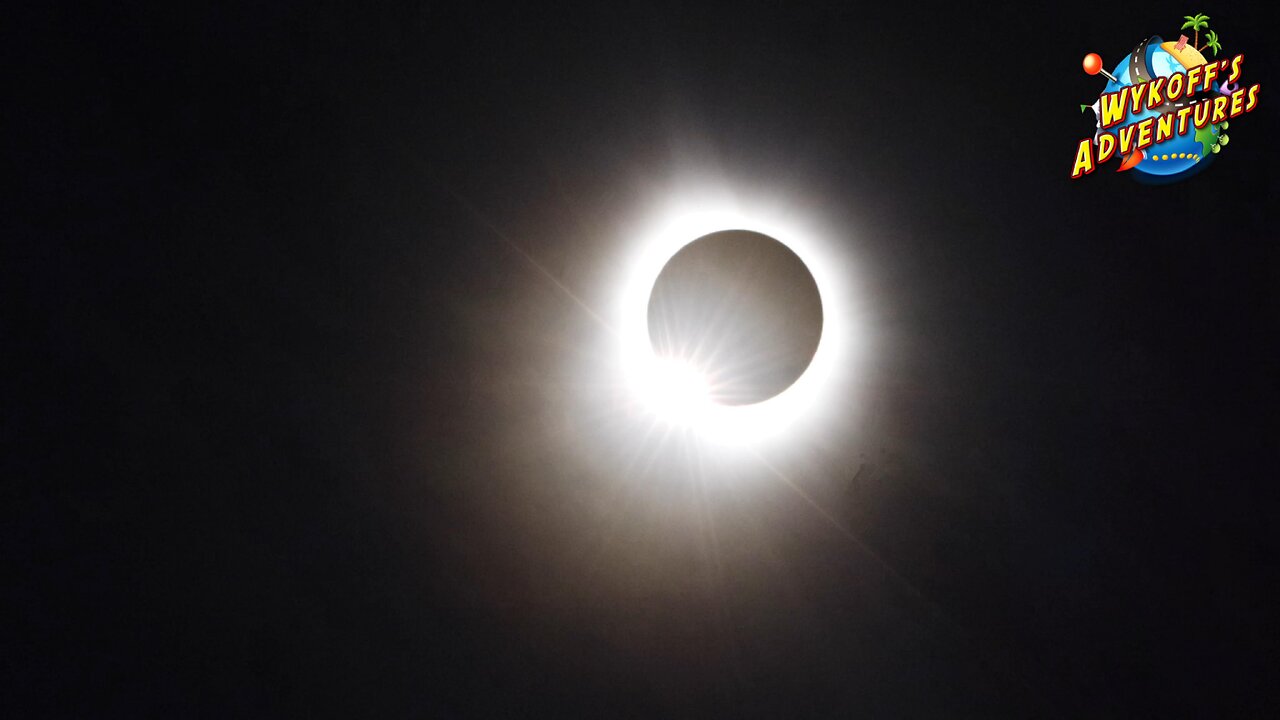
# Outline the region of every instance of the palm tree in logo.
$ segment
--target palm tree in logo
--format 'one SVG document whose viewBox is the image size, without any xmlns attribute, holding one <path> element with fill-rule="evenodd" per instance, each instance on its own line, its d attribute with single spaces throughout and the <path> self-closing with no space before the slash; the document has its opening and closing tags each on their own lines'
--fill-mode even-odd
<svg viewBox="0 0 1280 720">
<path fill-rule="evenodd" d="M 1193 47 L 1199 45 L 1198 40 L 1198 33 L 1200 29 L 1204 29 L 1208 27 L 1209 16 L 1202 14 L 1197 14 L 1194 16 L 1184 16 L 1185 22 L 1180 29 L 1193 29 L 1195 36 L 1193 43 Z"/>
<path fill-rule="evenodd" d="M 1218 37 L 1215 31 L 1209 30 L 1206 35 L 1207 41 L 1205 46 L 1197 49 L 1201 51 L 1207 49 L 1212 49 L 1215 56 L 1215 58 L 1221 48 L 1218 39 Z"/>
</svg>

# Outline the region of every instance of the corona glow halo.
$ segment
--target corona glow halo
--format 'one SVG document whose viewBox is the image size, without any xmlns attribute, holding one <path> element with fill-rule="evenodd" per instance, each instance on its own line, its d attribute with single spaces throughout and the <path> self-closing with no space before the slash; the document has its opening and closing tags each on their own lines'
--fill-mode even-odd
<svg viewBox="0 0 1280 720">
<path fill-rule="evenodd" d="M 688 210 L 677 208 L 659 214 L 659 219 L 637 235 L 636 248 L 625 269 L 614 315 L 621 369 L 633 403 L 661 422 L 719 443 L 742 444 L 777 437 L 830 415 L 845 395 L 838 391 L 848 376 L 854 330 L 842 253 L 808 224 L 796 220 L 791 213 L 772 211 L 765 204 L 750 204 L 747 211 L 737 202 L 710 203 L 703 199 Z M 821 336 L 809 367 L 787 389 L 763 401 L 742 405 L 719 404 L 710 399 L 710 380 L 697 369 L 681 361 L 657 356 L 650 337 L 648 319 L 649 301 L 656 281 L 668 261 L 685 246 L 706 235 L 723 230 L 746 230 L 764 234 L 783 244 L 798 256 L 812 276 L 821 298 L 823 320 Z"/>
</svg>

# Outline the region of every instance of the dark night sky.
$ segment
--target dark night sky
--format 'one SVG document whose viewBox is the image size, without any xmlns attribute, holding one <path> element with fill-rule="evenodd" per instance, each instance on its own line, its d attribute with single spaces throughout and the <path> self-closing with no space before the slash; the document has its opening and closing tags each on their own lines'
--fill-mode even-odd
<svg viewBox="0 0 1280 720">
<path fill-rule="evenodd" d="M 7 717 L 270 716 L 458 717 L 1071 717 L 1262 716 L 1276 713 L 1277 490 L 1280 461 L 1280 280 L 1275 19 L 1260 4 L 1181 6 L 1063 4 L 1059 10 L 741 3 L 717 10 L 599 2 L 583 8 L 306 5 L 25 8 L 12 17 L 5 150 L 18 174 L 4 242 L 6 357 L 2 517 L 7 613 L 1 712 Z M 514 249 L 527 253 L 591 306 L 607 301 L 620 241 L 646 194 L 696 167 L 756 188 L 783 188 L 834 224 L 859 271 L 873 346 L 863 381 L 878 410 L 861 432 L 792 448 L 796 483 L 849 532 L 839 532 L 786 485 L 699 489 L 678 475 L 638 484 L 596 446 L 574 400 L 593 392 L 576 373 L 597 361 L 593 320 Z M 1150 32 L 1175 39 L 1182 14 L 1206 12 L 1227 51 L 1246 53 L 1245 82 L 1263 82 L 1260 109 L 1231 123 L 1232 145 L 1205 174 L 1179 185 L 1150 188 L 1109 170 L 1070 182 L 1074 145 L 1092 129 L 1078 110 L 1102 85 L 1079 70 L 1085 51 L 1112 62 Z M 850 484 L 863 457 L 880 471 Z"/>
</svg>

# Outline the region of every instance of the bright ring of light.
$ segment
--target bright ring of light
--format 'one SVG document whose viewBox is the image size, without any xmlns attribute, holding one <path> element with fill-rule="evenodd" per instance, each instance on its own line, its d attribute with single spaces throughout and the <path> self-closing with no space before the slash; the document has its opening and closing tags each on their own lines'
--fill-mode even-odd
<svg viewBox="0 0 1280 720">
<path fill-rule="evenodd" d="M 730 203 L 716 209 L 673 213 L 640 237 L 638 251 L 628 266 L 616 312 L 621 364 L 634 402 L 665 423 L 695 431 L 700 436 L 728 443 L 751 443 L 789 431 L 806 422 L 818 422 L 836 410 L 842 394 L 835 391 L 848 372 L 852 327 L 840 254 L 803 223 L 757 208 L 745 213 Z M 702 385 L 686 368 L 673 368 L 670 361 L 655 357 L 648 331 L 648 305 L 653 285 L 666 262 L 685 245 L 708 233 L 731 229 L 752 230 L 769 236 L 788 246 L 807 266 L 817 285 L 823 303 L 823 331 L 815 354 L 807 370 L 784 392 L 756 404 L 731 406 L 713 403 L 696 389 Z"/>
</svg>

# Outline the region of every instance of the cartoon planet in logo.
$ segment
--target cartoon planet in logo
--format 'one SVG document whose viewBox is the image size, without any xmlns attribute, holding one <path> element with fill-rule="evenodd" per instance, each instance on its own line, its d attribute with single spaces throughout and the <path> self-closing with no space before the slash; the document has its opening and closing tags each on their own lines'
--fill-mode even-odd
<svg viewBox="0 0 1280 720">
<path fill-rule="evenodd" d="M 1131 165 L 1137 179 L 1149 182 L 1170 182 L 1183 179 L 1204 169 L 1227 142 L 1226 136 L 1221 134 L 1227 123 L 1195 129 L 1193 122 L 1185 134 L 1177 134 L 1142 151 L 1141 157 L 1128 158 L 1124 164 L 1135 163 Z M 1161 77 L 1168 77 L 1208 63 L 1202 54 L 1188 43 L 1179 49 L 1178 43 L 1165 41 L 1157 34 L 1139 43 L 1109 74 L 1103 68 L 1097 54 L 1089 54 L 1084 61 L 1084 70 L 1090 74 L 1101 73 L 1109 78 L 1102 94 L 1120 91 L 1121 87 L 1136 85 Z M 1219 95 L 1218 84 L 1214 83 L 1211 89 L 1127 116 L 1125 120 L 1106 131 L 1116 134 L 1121 128 L 1167 113 L 1175 113 L 1184 107 L 1210 101 Z M 1101 98 L 1091 108 L 1099 117 Z M 1098 119 L 1096 138 L 1103 131 Z"/>
</svg>

